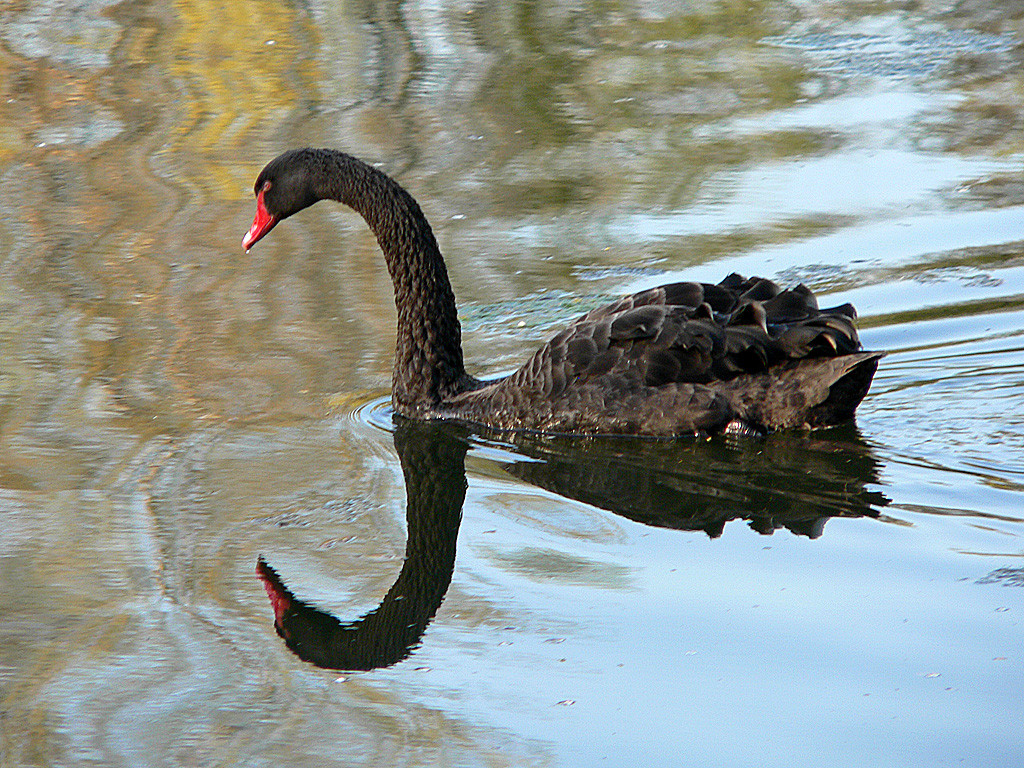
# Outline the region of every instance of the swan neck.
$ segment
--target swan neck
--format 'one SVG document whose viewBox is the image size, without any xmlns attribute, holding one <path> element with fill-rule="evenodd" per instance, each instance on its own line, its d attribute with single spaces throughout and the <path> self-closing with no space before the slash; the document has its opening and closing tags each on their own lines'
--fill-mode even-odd
<svg viewBox="0 0 1024 768">
<path fill-rule="evenodd" d="M 358 212 L 373 231 L 382 250 L 393 283 L 398 318 L 392 388 L 393 404 L 397 412 L 410 416 L 423 416 L 440 406 L 442 402 L 468 387 L 461 345 L 461 332 L 454 295 L 443 259 L 430 225 L 413 197 L 387 175 L 349 156 L 344 156 L 345 172 L 332 175 L 335 188 L 327 190 L 325 195 L 344 203 Z"/>
</svg>

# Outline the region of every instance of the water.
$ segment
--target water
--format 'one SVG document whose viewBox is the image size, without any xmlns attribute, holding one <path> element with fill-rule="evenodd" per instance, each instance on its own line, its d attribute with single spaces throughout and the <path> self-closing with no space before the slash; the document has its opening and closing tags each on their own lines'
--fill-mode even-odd
<svg viewBox="0 0 1024 768">
<path fill-rule="evenodd" d="M 399 4 L 37 3 L 0 9 L 0 540 L 2 765 L 417 765 L 1021 766 L 1024 458 L 1024 26 L 1015 2 L 927 4 L 763 2 L 668 5 Z M 353 213 L 323 204 L 289 220 L 245 257 L 238 244 L 253 215 L 251 184 L 261 166 L 285 147 L 333 145 L 380 164 L 412 190 L 435 227 L 460 304 L 469 366 L 480 375 L 510 370 L 555 326 L 609 296 L 677 279 L 717 280 L 732 270 L 809 283 L 830 304 L 856 304 L 865 346 L 889 351 L 854 425 L 822 433 L 704 442 L 509 440 L 445 430 L 396 437 L 386 410 L 394 321 L 391 287 L 373 237 Z M 342 624 L 394 610 L 416 629 L 385 667 L 365 672 L 326 671 L 298 658 L 274 632 L 274 610 L 255 571 L 261 556 L 296 600 Z M 386 596 L 403 572 L 408 537 L 411 564 L 426 563 L 413 611 Z"/>
</svg>

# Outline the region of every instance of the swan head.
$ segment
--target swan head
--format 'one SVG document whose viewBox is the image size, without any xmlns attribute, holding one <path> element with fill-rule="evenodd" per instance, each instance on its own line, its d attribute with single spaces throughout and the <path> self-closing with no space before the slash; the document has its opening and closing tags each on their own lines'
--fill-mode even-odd
<svg viewBox="0 0 1024 768">
<path fill-rule="evenodd" d="M 241 241 L 246 252 L 279 222 L 318 201 L 322 197 L 316 193 L 317 171 L 323 168 L 317 150 L 299 149 L 283 153 L 266 165 L 257 178 L 254 185 L 257 207 L 252 225 Z"/>
</svg>

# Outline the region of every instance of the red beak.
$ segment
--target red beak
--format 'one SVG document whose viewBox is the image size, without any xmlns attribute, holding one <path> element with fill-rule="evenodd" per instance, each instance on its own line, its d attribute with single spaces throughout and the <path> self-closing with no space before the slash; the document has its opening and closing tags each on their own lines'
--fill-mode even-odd
<svg viewBox="0 0 1024 768">
<path fill-rule="evenodd" d="M 251 247 L 259 240 L 267 234 L 276 224 L 278 219 L 269 213 L 266 208 L 264 202 L 264 192 L 262 189 L 257 196 L 257 209 L 253 223 L 249 230 L 242 239 L 243 248 L 248 252 Z"/>
<path fill-rule="evenodd" d="M 276 572 L 260 557 L 257 563 L 256 573 L 262 581 L 275 613 L 275 625 L 280 628 L 282 620 L 286 612 L 290 609 L 293 596 L 285 586 Z"/>
</svg>

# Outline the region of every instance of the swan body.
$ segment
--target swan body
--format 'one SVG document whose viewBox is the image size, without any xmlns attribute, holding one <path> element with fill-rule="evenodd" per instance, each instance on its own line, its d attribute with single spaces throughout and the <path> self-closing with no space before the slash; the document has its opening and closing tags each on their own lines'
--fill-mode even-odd
<svg viewBox="0 0 1024 768">
<path fill-rule="evenodd" d="M 667 436 L 828 426 L 849 419 L 867 391 L 882 353 L 862 351 L 854 323 L 856 314 L 851 304 L 821 310 L 810 290 L 802 285 L 784 291 L 770 280 L 729 275 L 720 284 L 674 283 L 629 295 L 579 317 L 537 350 L 519 370 L 504 378 L 482 382 L 465 372 L 455 300 L 441 253 L 426 218 L 411 195 L 386 174 L 341 151 L 308 148 L 288 151 L 268 163 L 256 179 L 257 216 L 242 242 L 247 251 L 280 221 L 322 199 L 333 199 L 358 211 L 376 235 L 394 284 L 398 321 L 392 388 L 393 410 L 412 419 L 451 418 L 500 429 L 563 433 Z"/>
</svg>

